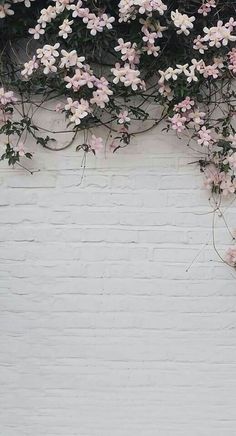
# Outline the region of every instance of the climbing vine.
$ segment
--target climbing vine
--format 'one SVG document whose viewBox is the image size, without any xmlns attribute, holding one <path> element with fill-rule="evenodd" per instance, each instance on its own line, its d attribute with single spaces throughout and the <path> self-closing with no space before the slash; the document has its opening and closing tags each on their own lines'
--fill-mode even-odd
<svg viewBox="0 0 236 436">
<path fill-rule="evenodd" d="M 101 126 L 115 134 L 109 146 L 115 151 L 131 143 L 137 121 L 150 121 L 149 129 L 156 126 L 163 119 L 166 123 L 166 130 L 174 130 L 184 141 L 187 147 L 197 149 L 199 156 L 197 162 L 205 177 L 205 185 L 212 193 L 218 209 L 222 197 L 236 194 L 236 130 L 235 126 L 236 98 L 235 78 L 236 74 L 236 4 L 234 0 L 51 0 L 0 0 L 0 31 L 1 35 L 0 80 L 0 132 L 4 148 L 1 159 L 6 159 L 10 165 L 21 165 L 24 158 L 31 158 L 32 154 L 26 147 L 29 134 L 39 146 L 51 148 L 54 140 L 53 135 L 39 127 L 28 113 L 27 106 L 43 107 L 49 101 L 57 101 L 54 110 L 63 113 L 74 140 L 79 132 L 84 132 L 84 141 L 76 145 L 78 151 L 97 153 L 104 147 L 104 138 L 95 136 L 94 128 Z M 236 268 L 236 249 L 234 245 L 227 251 L 226 262 Z M 158 117 L 149 112 L 148 105 L 159 107 Z"/>
</svg>

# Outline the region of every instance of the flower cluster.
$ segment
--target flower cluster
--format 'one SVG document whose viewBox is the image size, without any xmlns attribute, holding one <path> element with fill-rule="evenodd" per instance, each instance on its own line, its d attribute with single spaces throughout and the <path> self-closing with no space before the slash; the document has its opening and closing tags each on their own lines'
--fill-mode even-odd
<svg viewBox="0 0 236 436">
<path fill-rule="evenodd" d="M 0 89 L 0 122 L 2 123 L 7 121 L 11 118 L 12 112 L 13 111 L 8 109 L 11 108 L 11 107 L 17 100 L 12 91 L 5 91 L 5 90 L 2 86 Z"/>
<path fill-rule="evenodd" d="M 211 12 L 212 8 L 216 8 L 216 1 L 214 0 L 209 0 L 205 1 L 203 0 L 203 2 L 199 9 L 198 8 L 198 13 L 204 15 L 202 16 L 206 16 Z"/>
<path fill-rule="evenodd" d="M 36 0 L 12 0 L 14 1 L 8 0 L 10 1 L 3 1 L 3 4 L 0 5 L 0 19 L 2 19 L 8 16 L 14 15 L 14 9 L 12 3 L 14 4 L 19 3 L 24 3 L 24 7 L 25 6 L 28 8 L 32 5 L 30 4 Z"/>
<path fill-rule="evenodd" d="M 153 13 L 158 12 L 162 16 L 167 9 L 167 5 L 161 0 L 121 0 L 118 5 L 119 11 L 120 22 L 128 22 L 131 20 L 135 20 L 138 14 L 143 15 L 145 14 L 151 17 Z"/>
<path fill-rule="evenodd" d="M 235 96 L 236 60 L 236 4 L 234 0 L 182 0 L 178 3 L 165 0 L 122 0 L 115 2 L 104 0 L 46 0 L 39 14 L 34 0 L 7 0 L 0 3 L 0 18 L 7 20 L 11 25 L 6 28 L 8 32 L 17 17 L 21 17 L 22 6 L 30 7 L 33 13 L 24 15 L 25 28 L 21 30 L 20 35 L 26 43 L 24 62 L 20 65 L 18 53 L 14 46 L 18 38 L 17 32 L 8 35 L 9 43 L 2 45 L 0 103 L 1 132 L 9 138 L 3 158 L 11 164 L 18 162 L 21 157 L 29 157 L 25 151 L 24 138 L 31 133 L 38 144 L 49 147 L 50 137 L 42 134 L 25 110 L 26 101 L 34 105 L 34 95 L 38 95 L 35 107 L 42 105 L 37 100 L 41 94 L 43 103 L 55 97 L 61 100 L 55 109 L 65 114 L 69 128 L 76 134 L 80 130 L 85 131 L 85 142 L 76 149 L 96 153 L 104 147 L 103 140 L 93 134 L 93 127 L 102 127 L 116 133 L 109 148 L 114 151 L 129 144 L 135 132 L 133 120 L 144 122 L 148 119 L 155 126 L 161 121 L 149 113 L 149 104 L 162 106 L 162 118 L 167 120 L 167 130 L 171 129 L 184 139 L 191 148 L 198 151 L 200 169 L 205 175 L 205 187 L 211 190 L 213 196 L 225 197 L 236 194 L 236 140 L 235 117 L 236 111 Z M 15 104 L 19 105 L 17 111 L 23 118 L 15 123 L 13 115 Z M 228 263 L 235 265 L 234 250 L 229 252 Z M 23 109 L 13 95 L 19 89 Z M 5 34 L 3 29 L 0 41 L 5 41 Z M 6 71 L 10 72 L 6 79 Z"/>
<path fill-rule="evenodd" d="M 41 10 L 41 14 L 37 21 L 35 28 L 30 28 L 29 33 L 33 35 L 34 39 L 39 39 L 40 35 L 45 34 L 45 29 L 49 23 L 50 23 L 63 13 L 65 10 L 71 15 L 71 19 L 65 18 L 59 26 L 58 30 L 58 36 L 64 38 L 62 39 L 67 39 L 72 32 L 72 27 L 75 19 L 80 18 L 90 32 L 91 36 L 96 36 L 98 32 L 102 32 L 106 29 L 111 30 L 112 28 L 112 23 L 114 23 L 115 19 L 113 16 L 109 16 L 105 13 L 98 15 L 90 11 L 88 7 L 84 8 L 82 0 L 80 0 L 75 4 L 71 1 L 56 0 L 55 4 L 54 6 L 50 5 L 48 7 Z"/>
<path fill-rule="evenodd" d="M 180 34 L 185 33 L 183 34 L 187 36 L 190 34 L 190 30 L 194 28 L 193 23 L 195 21 L 195 17 L 194 16 L 190 17 L 188 15 L 180 13 L 177 9 L 175 12 L 173 11 L 172 10 L 171 17 L 176 28 L 177 27 L 178 28 L 177 33 L 178 34 Z"/>
</svg>

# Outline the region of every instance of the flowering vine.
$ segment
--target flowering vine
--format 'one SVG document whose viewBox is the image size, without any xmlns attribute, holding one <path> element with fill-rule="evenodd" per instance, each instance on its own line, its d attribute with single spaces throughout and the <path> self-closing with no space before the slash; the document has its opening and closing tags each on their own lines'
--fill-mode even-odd
<svg viewBox="0 0 236 436">
<path fill-rule="evenodd" d="M 0 27 L 1 37 L 0 132 L 4 136 L 5 149 L 1 159 L 7 159 L 10 165 L 21 164 L 21 159 L 33 157 L 26 149 L 28 134 L 32 135 L 38 144 L 49 148 L 53 137 L 46 134 L 43 128 L 36 125 L 25 109 L 25 105 L 42 106 L 38 101 L 39 95 L 43 104 L 48 100 L 59 99 L 60 103 L 56 105 L 55 110 L 64 113 L 74 140 L 78 132 L 85 131 L 83 144 L 77 145 L 77 149 L 96 154 L 104 147 L 103 139 L 94 135 L 93 127 L 101 126 L 116 133 L 111 145 L 113 151 L 129 144 L 134 133 L 135 120 L 150 120 L 154 128 L 161 120 L 166 119 L 166 130 L 172 129 L 186 141 L 187 145 L 199 153 L 198 165 L 205 176 L 205 184 L 217 201 L 217 209 L 223 196 L 236 195 L 236 144 L 235 109 L 236 93 L 235 83 L 236 69 L 236 4 L 233 0 L 49 0 L 0 0 Z M 154 104 L 161 108 L 161 115 L 153 119 L 147 109 L 146 102 Z M 236 268 L 236 249 L 234 245 L 227 253 L 226 262 Z"/>
</svg>

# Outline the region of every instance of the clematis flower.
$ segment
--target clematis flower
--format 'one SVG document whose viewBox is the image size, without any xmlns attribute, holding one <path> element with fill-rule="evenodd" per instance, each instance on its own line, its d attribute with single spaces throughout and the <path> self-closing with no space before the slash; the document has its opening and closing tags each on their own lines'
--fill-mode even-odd
<svg viewBox="0 0 236 436">
<path fill-rule="evenodd" d="M 41 28 L 40 24 L 38 24 L 34 27 L 36 28 L 31 28 L 27 31 L 31 34 L 32 34 L 34 39 L 39 39 L 41 35 L 45 33 L 45 30 L 42 28 Z"/>
<path fill-rule="evenodd" d="M 211 145 L 213 143 L 213 139 L 211 134 L 211 130 L 206 128 L 206 126 L 202 126 L 198 133 L 199 139 L 197 140 L 198 144 L 202 145 L 207 146 Z"/>
<path fill-rule="evenodd" d="M 131 120 L 129 116 L 128 115 L 128 111 L 126 110 L 124 111 L 119 113 L 118 118 L 118 123 L 121 124 L 126 124 L 130 122 Z"/>
<path fill-rule="evenodd" d="M 92 135 L 92 136 L 89 143 L 90 148 L 95 152 L 97 152 L 104 148 L 103 142 L 103 139 L 101 137 L 97 137 L 94 135 Z"/>
<path fill-rule="evenodd" d="M 2 4 L 4 5 L 0 5 L 0 19 L 3 18 L 4 18 L 8 15 L 13 15 L 14 13 L 14 12 L 11 8 L 11 4 L 7 3 Z"/>
<path fill-rule="evenodd" d="M 187 37 L 190 33 L 189 29 L 193 29 L 193 22 L 195 21 L 195 17 L 194 16 L 190 17 L 188 15 L 180 13 L 177 8 L 176 12 L 172 11 L 171 14 L 171 18 L 174 24 L 180 30 L 177 30 L 177 34 L 181 34 L 184 33 Z"/>
<path fill-rule="evenodd" d="M 230 248 L 229 248 L 226 254 L 226 255 L 225 259 L 227 263 L 231 266 L 236 267 L 236 247 L 232 247 Z"/>
<path fill-rule="evenodd" d="M 176 114 L 171 118 L 168 119 L 170 120 L 172 125 L 172 129 L 178 131 L 176 132 L 181 133 L 185 128 L 186 127 L 185 124 L 187 120 L 187 118 L 178 114 Z"/>
<path fill-rule="evenodd" d="M 60 31 L 59 32 L 59 36 L 62 36 L 63 39 L 66 39 L 71 32 L 72 34 L 72 30 L 71 25 L 72 25 L 74 21 L 73 20 L 69 21 L 68 19 L 65 19 L 61 25 L 59 27 Z"/>
</svg>

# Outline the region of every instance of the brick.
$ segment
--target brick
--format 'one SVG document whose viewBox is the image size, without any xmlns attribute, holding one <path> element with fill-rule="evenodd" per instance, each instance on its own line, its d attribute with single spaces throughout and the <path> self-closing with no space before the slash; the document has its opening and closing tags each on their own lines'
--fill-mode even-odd
<svg viewBox="0 0 236 436">
<path fill-rule="evenodd" d="M 163 135 L 160 131 L 151 131 L 146 138 L 137 137 L 133 144 L 113 155 L 90 156 L 82 182 L 81 156 L 72 148 L 58 154 L 38 149 L 30 168 L 42 170 L 32 176 L 19 169 L 13 171 L 4 166 L 0 168 L 0 352 L 0 435 L 9 436 L 235 436 L 236 375 L 235 352 L 236 273 L 221 262 L 212 246 L 212 211 L 208 202 L 209 193 L 202 189 L 203 180 L 198 168 L 187 164 L 195 159 L 176 137 Z M 222 256 L 232 241 L 221 218 L 216 220 L 215 239 L 217 248 Z M 230 229 L 235 227 L 236 205 L 229 205 L 221 203 Z"/>
</svg>

